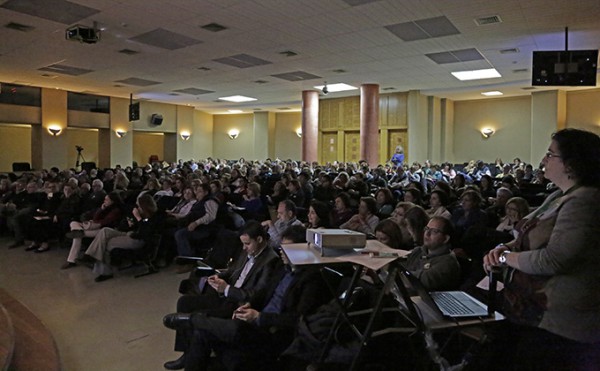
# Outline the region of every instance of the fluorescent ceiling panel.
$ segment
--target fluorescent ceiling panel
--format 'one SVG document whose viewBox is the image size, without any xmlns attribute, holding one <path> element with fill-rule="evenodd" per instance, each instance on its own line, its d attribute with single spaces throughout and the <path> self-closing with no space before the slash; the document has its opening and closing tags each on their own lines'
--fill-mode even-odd
<svg viewBox="0 0 600 371">
<path fill-rule="evenodd" d="M 235 96 L 223 97 L 217 98 L 220 100 L 238 103 L 245 102 L 256 101 L 257 99 L 255 98 L 238 95 L 233 95 Z"/>
<path fill-rule="evenodd" d="M 493 78 L 497 78 L 501 77 L 497 70 L 493 68 L 489 69 L 485 69 L 468 71 L 463 71 L 451 72 L 451 74 L 459 80 L 463 81 L 483 79 Z"/>
<path fill-rule="evenodd" d="M 486 92 L 482 92 L 481 94 L 485 96 L 499 96 L 503 95 L 503 93 L 499 91 L 490 91 Z"/>
<path fill-rule="evenodd" d="M 336 92 L 347 91 L 352 90 L 356 90 L 359 88 L 343 83 L 337 83 L 335 84 L 329 84 L 328 83 L 327 88 L 331 93 Z M 323 89 L 325 85 L 321 85 L 317 86 L 314 86 L 314 88 L 321 90 Z"/>
</svg>

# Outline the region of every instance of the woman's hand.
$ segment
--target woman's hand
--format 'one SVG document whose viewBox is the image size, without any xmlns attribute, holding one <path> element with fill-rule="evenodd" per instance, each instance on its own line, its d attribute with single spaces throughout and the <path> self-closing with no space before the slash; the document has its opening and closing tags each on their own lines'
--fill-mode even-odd
<svg viewBox="0 0 600 371">
<path fill-rule="evenodd" d="M 488 254 L 484 256 L 483 261 L 484 268 L 487 272 L 491 271 L 495 267 L 501 266 L 499 259 L 501 254 L 506 251 L 510 249 L 505 245 L 501 244 L 496 247 L 488 252 Z"/>
</svg>

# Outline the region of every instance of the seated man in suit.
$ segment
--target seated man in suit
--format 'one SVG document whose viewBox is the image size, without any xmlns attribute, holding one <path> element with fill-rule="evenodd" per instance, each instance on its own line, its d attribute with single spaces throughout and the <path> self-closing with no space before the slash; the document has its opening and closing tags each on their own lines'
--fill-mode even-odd
<svg viewBox="0 0 600 371">
<path fill-rule="evenodd" d="M 314 312 L 319 306 L 328 300 L 330 296 L 319 272 L 315 267 L 290 267 L 284 253 L 282 259 L 286 265 L 273 277 L 271 286 L 255 294 L 249 302 L 235 309 L 232 320 L 212 317 L 197 312 L 191 316 L 177 313 L 168 315 L 164 318 L 164 325 L 170 328 L 193 328 L 194 335 L 185 359 L 185 370 L 205 370 L 212 350 L 218 354 L 227 369 L 237 369 L 242 365 L 247 369 L 265 369 L 275 361 L 283 350 L 291 343 L 300 316 Z"/>
<path fill-rule="evenodd" d="M 224 318 L 230 318 L 239 304 L 247 302 L 256 291 L 267 287 L 272 276 L 280 267 L 281 263 L 276 253 L 268 244 L 269 235 L 257 221 L 249 221 L 242 229 L 240 233 L 240 239 L 243 245 L 243 251 L 234 263 L 224 272 L 210 276 L 206 279 L 200 279 L 200 285 L 203 289 L 201 295 L 193 294 L 184 295 L 177 301 L 177 313 L 191 313 L 201 311 L 215 317 Z M 184 329 L 178 330 L 176 334 L 175 350 L 185 352 L 179 359 L 165 363 L 165 369 L 178 369 L 179 366 L 184 367 L 185 355 L 192 333 Z"/>
</svg>

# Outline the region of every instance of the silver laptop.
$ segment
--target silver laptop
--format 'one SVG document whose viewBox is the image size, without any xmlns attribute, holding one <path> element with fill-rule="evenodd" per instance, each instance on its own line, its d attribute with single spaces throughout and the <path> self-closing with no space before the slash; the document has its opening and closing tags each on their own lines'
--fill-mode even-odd
<svg viewBox="0 0 600 371">
<path fill-rule="evenodd" d="M 465 292 L 459 291 L 446 291 L 428 292 L 418 278 L 405 269 L 402 269 L 402 276 L 407 279 L 410 286 L 414 289 L 424 302 L 436 312 L 444 316 L 452 318 L 487 317 L 489 313 L 487 305 L 482 303 Z"/>
<path fill-rule="evenodd" d="M 466 293 L 461 291 L 441 291 L 439 292 L 433 292 L 429 293 L 434 302 L 444 316 L 453 318 L 474 317 L 482 317 L 488 315 L 488 309 L 485 305 Z"/>
</svg>

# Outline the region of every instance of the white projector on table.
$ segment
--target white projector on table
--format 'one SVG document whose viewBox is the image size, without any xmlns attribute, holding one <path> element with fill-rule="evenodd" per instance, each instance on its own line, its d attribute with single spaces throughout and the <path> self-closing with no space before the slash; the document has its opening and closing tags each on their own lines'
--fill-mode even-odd
<svg viewBox="0 0 600 371">
<path fill-rule="evenodd" d="M 312 245 L 320 252 L 321 256 L 338 256 L 348 253 L 357 248 L 364 248 L 366 245 L 366 235 L 362 233 L 345 229 L 308 229 L 306 233 L 307 241 Z"/>
</svg>

